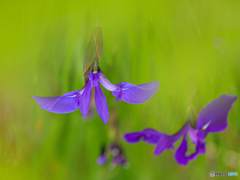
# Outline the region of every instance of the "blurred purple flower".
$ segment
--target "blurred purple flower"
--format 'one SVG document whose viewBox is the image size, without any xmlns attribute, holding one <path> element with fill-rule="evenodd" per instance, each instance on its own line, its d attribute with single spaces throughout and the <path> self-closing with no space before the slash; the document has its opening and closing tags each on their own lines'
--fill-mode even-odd
<svg viewBox="0 0 240 180">
<path fill-rule="evenodd" d="M 129 143 L 136 143 L 141 140 L 150 144 L 156 144 L 154 155 L 158 155 L 162 153 L 166 149 L 174 149 L 173 144 L 182 137 L 182 143 L 178 148 L 175 153 L 175 160 L 181 165 L 187 165 L 189 161 L 193 161 L 199 154 L 204 154 L 206 151 L 206 146 L 205 141 L 207 133 L 214 133 L 224 131 L 227 127 L 227 120 L 230 109 L 231 110 L 232 106 L 237 99 L 237 96 L 221 95 L 220 97 L 211 102 L 207 104 L 205 108 L 201 110 L 198 117 L 196 121 L 196 127 L 192 126 L 188 120 L 185 124 L 176 134 L 172 135 L 164 134 L 155 130 L 151 129 L 146 129 L 140 132 L 126 133 L 123 138 Z M 187 157 L 186 153 L 188 149 L 187 136 L 188 134 L 192 142 L 192 143 L 196 144 L 195 152 Z"/>
<path fill-rule="evenodd" d="M 117 165 L 118 164 L 123 166 L 124 167 L 127 163 L 125 155 L 122 149 L 119 145 L 113 144 L 110 147 L 110 151 L 113 157 L 112 162 L 111 162 L 113 166 Z"/>
<path fill-rule="evenodd" d="M 127 161 L 125 155 L 121 147 L 117 145 L 113 144 L 111 146 L 106 149 L 104 145 L 101 152 L 101 155 L 98 157 L 97 162 L 98 165 L 103 165 L 107 163 L 108 157 L 109 156 L 110 156 L 109 152 L 110 152 L 112 157 L 111 162 L 111 166 L 115 167 L 118 164 L 124 167 L 129 163 Z"/>
<path fill-rule="evenodd" d="M 107 162 L 107 158 L 105 154 L 104 154 L 100 156 L 99 156 L 97 160 L 97 164 L 102 165 L 103 165 Z"/>
<path fill-rule="evenodd" d="M 84 118 L 87 115 L 89 108 L 91 100 L 91 93 L 93 86 L 95 89 L 95 103 L 97 110 L 97 112 L 105 124 L 108 122 L 109 117 L 109 113 L 106 99 L 102 91 L 100 86 L 100 82 L 107 90 L 112 91 L 113 95 L 116 96 L 116 101 L 119 99 L 132 104 L 138 104 L 143 103 L 152 97 L 159 88 L 159 82 L 155 81 L 148 83 L 140 85 L 135 85 L 128 83 L 124 82 L 117 85 L 112 84 L 105 76 L 102 71 L 98 67 L 98 71 L 93 71 L 86 76 L 89 78 L 82 90 L 76 91 L 72 91 L 65 94 L 61 96 L 55 97 L 45 97 L 33 96 L 34 100 L 38 103 L 40 107 L 48 111 L 56 113 L 69 113 L 74 111 L 79 108 Z"/>
<path fill-rule="evenodd" d="M 113 157 L 112 162 L 113 165 L 117 165 L 118 164 L 124 166 L 125 166 L 126 162 L 127 162 L 125 156 L 120 154 L 118 155 Z"/>
<path fill-rule="evenodd" d="M 108 158 L 106 155 L 107 153 L 106 149 L 106 145 L 104 144 L 103 144 L 101 149 L 101 153 L 99 157 L 97 159 L 97 164 L 99 165 L 103 165 L 107 162 Z"/>
</svg>

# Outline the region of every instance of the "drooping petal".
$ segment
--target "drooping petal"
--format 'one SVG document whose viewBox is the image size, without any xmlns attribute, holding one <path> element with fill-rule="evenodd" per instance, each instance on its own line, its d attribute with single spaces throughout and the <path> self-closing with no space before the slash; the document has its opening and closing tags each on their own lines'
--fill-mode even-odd
<svg viewBox="0 0 240 180">
<path fill-rule="evenodd" d="M 61 96 L 55 97 L 45 97 L 33 96 L 33 98 L 38 104 L 41 108 L 51 112 L 58 113 L 69 113 L 74 111 L 78 109 L 78 107 L 75 107 L 75 99 L 77 95 L 80 91 L 71 91 Z"/>
<path fill-rule="evenodd" d="M 186 135 L 184 135 L 182 142 L 178 149 L 176 150 L 175 154 L 175 158 L 178 163 L 182 165 L 187 165 L 188 161 L 188 159 L 185 155 L 187 151 L 188 147 L 186 137 Z"/>
<path fill-rule="evenodd" d="M 108 122 L 109 117 L 109 113 L 107 103 L 107 101 L 101 89 L 100 84 L 99 82 L 98 84 L 95 88 L 95 103 L 97 110 L 97 112 L 105 124 Z"/>
<path fill-rule="evenodd" d="M 172 135 L 167 135 L 162 137 L 158 142 L 155 150 L 154 155 L 158 155 L 162 153 L 165 149 L 174 149 L 174 148 L 173 144 L 184 135 L 186 135 L 188 131 L 189 125 L 187 122 L 176 134 Z"/>
<path fill-rule="evenodd" d="M 91 100 L 91 94 L 92 88 L 90 80 L 89 80 L 84 88 L 84 90 L 82 94 L 79 98 L 79 104 L 80 110 L 84 118 L 87 115 L 89 108 Z"/>
<path fill-rule="evenodd" d="M 113 95 L 117 97 L 116 101 L 117 100 L 119 99 L 132 104 L 138 104 L 143 103 L 148 100 L 158 91 L 159 87 L 159 81 L 155 81 L 151 82 L 139 85 L 135 85 L 130 83 L 123 82 L 119 84 L 116 85 L 122 89 L 120 90 L 113 91 Z"/>
<path fill-rule="evenodd" d="M 178 149 L 176 150 L 175 155 L 175 159 L 178 163 L 178 164 L 186 166 L 187 165 L 189 161 L 193 161 L 198 155 L 199 154 L 204 154 L 206 151 L 205 142 L 198 141 L 195 149 L 195 152 L 188 156 L 186 156 L 187 150 L 188 150 L 188 146 L 186 136 L 186 134 L 183 138 L 182 142 Z"/>
<path fill-rule="evenodd" d="M 211 102 L 207 104 L 205 108 L 201 110 L 197 119 L 197 121 L 196 128 L 205 130 L 207 132 L 211 132 L 211 133 L 215 132 L 219 132 L 225 130 L 227 127 L 227 119 L 230 109 L 231 111 L 232 106 L 237 99 L 237 96 L 223 95 L 220 96 L 220 97 Z"/>
<path fill-rule="evenodd" d="M 91 100 L 87 116 L 83 119 L 84 122 L 88 122 L 93 119 L 93 118 L 96 114 L 95 101 L 95 90 L 93 87 L 91 94 Z"/>
<path fill-rule="evenodd" d="M 159 132 L 153 129 L 146 129 L 144 130 L 139 132 L 127 133 L 124 135 L 124 139 L 129 143 L 138 143 L 141 139 L 143 142 L 147 142 L 149 144 L 157 144 L 157 143 L 161 137 L 165 135 L 165 134 Z"/>
</svg>

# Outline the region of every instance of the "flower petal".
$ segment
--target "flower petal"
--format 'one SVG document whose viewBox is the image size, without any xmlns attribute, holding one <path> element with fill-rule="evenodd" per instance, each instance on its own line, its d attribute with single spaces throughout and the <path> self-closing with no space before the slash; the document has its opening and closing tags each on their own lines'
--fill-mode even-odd
<svg viewBox="0 0 240 180">
<path fill-rule="evenodd" d="M 211 102 L 207 104 L 205 108 L 201 110 L 197 119 L 197 126 L 196 124 L 197 129 L 202 129 L 206 131 L 207 132 L 211 132 L 211 133 L 215 132 L 219 132 L 225 130 L 227 127 L 227 118 L 230 110 L 231 110 L 233 103 L 237 100 L 237 96 L 223 95 L 220 96 L 220 97 Z"/>
<path fill-rule="evenodd" d="M 130 83 L 123 82 L 119 84 L 116 85 L 121 88 L 121 91 L 118 90 L 114 91 L 113 90 L 113 95 L 117 97 L 117 99 L 119 99 L 132 104 L 138 104 L 143 103 L 148 100 L 158 91 L 159 87 L 159 81 L 155 81 L 151 82 L 139 85 L 135 85 Z"/>
<path fill-rule="evenodd" d="M 101 74 L 100 79 L 101 84 L 108 90 L 111 91 L 116 91 L 118 87 L 119 86 L 115 86 L 117 85 L 111 83 L 108 79 L 104 77 L 104 74 Z"/>
<path fill-rule="evenodd" d="M 204 142 L 198 141 L 196 148 L 196 153 L 203 154 L 207 153 L 206 152 L 206 143 Z"/>
<path fill-rule="evenodd" d="M 197 135 L 199 131 L 200 130 L 195 129 L 189 124 L 188 134 L 191 140 L 194 144 L 196 144 L 198 140 L 198 136 Z"/>
<path fill-rule="evenodd" d="M 167 135 L 162 137 L 158 142 L 155 150 L 154 155 L 158 155 L 162 153 L 165 149 L 174 149 L 174 148 L 173 144 L 184 135 L 186 135 L 188 131 L 189 127 L 189 125 L 187 122 L 176 134 L 172 135 Z"/>
<path fill-rule="evenodd" d="M 165 135 L 165 134 L 159 132 L 153 129 L 146 129 L 144 130 L 139 132 L 127 133 L 124 135 L 124 139 L 129 143 L 137 143 L 141 140 L 148 143 L 149 144 L 157 144 L 157 143 L 161 137 Z"/>
<path fill-rule="evenodd" d="M 45 97 L 33 96 L 33 98 L 38 104 L 41 108 L 51 112 L 58 113 L 69 113 L 74 111 L 78 109 L 79 108 L 74 106 L 75 102 L 75 99 L 77 95 L 80 91 L 71 91 L 61 96 L 55 97 Z"/>
<path fill-rule="evenodd" d="M 175 158 L 177 162 L 181 165 L 187 165 L 188 161 L 188 159 L 185 155 L 187 151 L 188 147 L 187 142 L 186 135 L 184 135 L 182 142 L 178 149 L 176 150 L 175 154 Z"/>
<path fill-rule="evenodd" d="M 206 137 L 208 133 L 206 130 L 199 129 L 197 132 L 197 139 L 200 141 L 205 141 Z"/>
<path fill-rule="evenodd" d="M 120 154 L 121 155 L 114 156 L 112 160 L 112 164 L 114 165 L 119 164 L 123 166 L 125 165 L 127 161 L 126 160 L 125 156 Z"/>
<path fill-rule="evenodd" d="M 80 110 L 84 118 L 87 115 L 89 108 L 91 100 L 91 94 L 92 88 L 90 80 L 88 80 L 88 81 L 85 87 L 84 86 L 84 90 L 83 92 L 79 98 L 79 104 Z"/>
<path fill-rule="evenodd" d="M 91 81 L 91 86 L 94 87 L 98 85 L 101 74 L 97 72 L 98 73 L 91 73 L 86 76 L 89 77 L 90 83 Z"/>
<path fill-rule="evenodd" d="M 105 124 L 108 122 L 109 117 L 109 113 L 107 103 L 107 101 L 101 89 L 100 84 L 99 82 L 98 84 L 95 88 L 95 103 L 97 110 L 97 112 Z"/>
<path fill-rule="evenodd" d="M 99 157 L 98 156 L 97 163 L 97 164 L 102 165 L 103 165 L 107 162 L 107 158 L 104 154 L 102 155 Z"/>
<path fill-rule="evenodd" d="M 204 154 L 206 151 L 205 142 L 198 141 L 196 147 L 195 152 L 192 154 L 188 156 L 186 156 L 186 151 L 187 153 L 188 147 L 187 143 L 186 134 L 183 138 L 182 142 L 178 149 L 176 150 L 175 155 L 175 159 L 178 163 L 178 164 L 186 166 L 187 165 L 189 161 L 193 161 L 198 155 L 199 154 Z"/>
</svg>

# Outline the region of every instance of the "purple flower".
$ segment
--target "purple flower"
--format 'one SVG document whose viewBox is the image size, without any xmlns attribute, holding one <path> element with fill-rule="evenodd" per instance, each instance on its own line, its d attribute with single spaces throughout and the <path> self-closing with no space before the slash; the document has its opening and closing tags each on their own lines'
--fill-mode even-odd
<svg viewBox="0 0 240 180">
<path fill-rule="evenodd" d="M 101 149 L 101 153 L 99 157 L 97 159 L 97 164 L 99 165 L 103 165 L 107 162 L 108 158 L 106 155 L 107 153 L 106 149 L 106 145 L 104 144 L 103 144 Z"/>
<path fill-rule="evenodd" d="M 181 165 L 187 165 L 189 161 L 193 161 L 199 154 L 204 154 L 206 151 L 206 146 L 205 141 L 207 133 L 214 133 L 224 131 L 227 127 L 227 120 L 230 109 L 231 110 L 232 106 L 237 99 L 237 96 L 221 95 L 220 97 L 211 102 L 207 104 L 205 108 L 201 110 L 198 117 L 196 121 L 196 127 L 192 126 L 188 120 L 185 124 L 176 134 L 172 135 L 165 134 L 152 129 L 146 129 L 140 132 L 128 133 L 124 135 L 124 139 L 129 143 L 136 143 L 141 140 L 150 144 L 156 144 L 154 155 L 158 155 L 162 153 L 166 149 L 174 149 L 173 144 L 182 137 L 182 143 L 178 148 L 175 153 L 175 160 Z M 192 142 L 192 143 L 196 144 L 195 152 L 192 154 L 187 156 L 186 153 L 188 149 L 187 136 L 188 134 Z"/>
<path fill-rule="evenodd" d="M 119 99 L 132 104 L 136 104 L 143 103 L 152 97 L 159 88 L 159 82 L 155 81 L 137 86 L 129 83 L 121 83 L 117 85 L 112 84 L 104 75 L 100 69 L 96 72 L 92 72 L 86 76 L 89 78 L 89 79 L 85 85 L 82 90 L 76 91 L 72 91 L 65 94 L 61 96 L 55 97 L 43 97 L 33 96 L 34 100 L 38 103 L 40 107 L 48 111 L 56 113 L 69 113 L 74 111 L 79 108 L 84 118 L 87 115 L 89 108 L 91 100 L 91 94 L 92 88 L 95 88 L 95 105 L 97 109 L 97 112 L 105 124 L 108 122 L 109 117 L 109 113 L 106 99 L 102 91 L 100 86 L 100 82 L 107 90 L 112 91 L 113 95 L 116 96 L 116 101 Z"/>
<path fill-rule="evenodd" d="M 124 167 L 126 166 L 128 162 L 127 161 L 124 153 L 122 149 L 119 145 L 112 144 L 111 146 L 110 146 L 106 149 L 105 145 L 102 147 L 101 154 L 97 159 L 97 163 L 98 165 L 102 165 L 106 164 L 108 159 L 109 154 L 110 152 L 112 157 L 111 160 L 111 165 L 114 167 L 118 164 Z"/>
<path fill-rule="evenodd" d="M 104 154 L 100 156 L 99 156 L 97 160 L 97 164 L 102 165 L 103 165 L 107 162 L 107 158 L 105 154 Z"/>
<path fill-rule="evenodd" d="M 124 166 L 127 164 L 126 158 L 124 153 L 122 149 L 119 145 L 114 144 L 110 146 L 110 151 L 113 157 L 112 160 L 112 165 L 114 166 L 118 164 Z"/>
<path fill-rule="evenodd" d="M 84 118 L 88 113 L 91 100 L 91 93 L 93 88 L 95 88 L 95 105 L 97 109 L 97 112 L 105 124 L 108 122 L 109 117 L 109 113 L 106 99 L 101 89 L 100 82 L 107 90 L 112 91 L 113 96 L 116 96 L 116 100 L 122 100 L 129 103 L 134 104 L 138 104 L 143 103 L 149 99 L 158 91 L 159 87 L 159 82 L 155 81 L 148 83 L 140 85 L 136 85 L 124 82 L 116 85 L 112 84 L 105 76 L 101 70 L 98 65 L 101 56 L 102 48 L 102 33 L 100 28 L 96 28 L 90 41 L 87 48 L 84 61 L 83 68 L 85 80 L 85 86 L 81 90 L 69 92 L 61 96 L 53 97 L 45 97 L 33 96 L 34 100 L 38 103 L 40 107 L 48 111 L 56 113 L 69 113 L 74 111 L 79 108 Z"/>
<path fill-rule="evenodd" d="M 119 155 L 113 157 L 112 162 L 113 165 L 115 165 L 119 164 L 123 166 L 125 166 L 126 162 L 127 163 L 126 159 L 124 155 L 119 154 Z"/>
</svg>

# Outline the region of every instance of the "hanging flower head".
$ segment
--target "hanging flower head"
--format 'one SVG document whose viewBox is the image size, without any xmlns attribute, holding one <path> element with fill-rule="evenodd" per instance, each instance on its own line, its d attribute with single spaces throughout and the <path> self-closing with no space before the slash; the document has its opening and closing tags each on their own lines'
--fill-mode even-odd
<svg viewBox="0 0 240 180">
<path fill-rule="evenodd" d="M 109 160 L 111 160 L 110 164 L 113 168 L 114 167 L 117 165 L 121 165 L 123 167 L 127 167 L 129 163 L 127 162 L 125 154 L 122 147 L 120 145 L 114 144 L 109 145 L 111 146 L 103 146 L 100 156 L 97 159 L 97 163 L 98 165 L 102 165 L 106 164 Z"/>
<path fill-rule="evenodd" d="M 237 96 L 223 95 L 208 104 L 202 109 L 198 116 L 196 121 L 196 125 L 194 127 L 188 120 L 185 124 L 178 132 L 172 135 L 165 134 L 152 129 L 146 129 L 140 132 L 126 133 L 123 138 L 129 143 L 136 143 L 141 140 L 150 144 L 155 144 L 156 148 L 154 154 L 154 155 L 158 155 L 162 153 L 166 149 L 174 149 L 173 144 L 182 137 L 182 143 L 178 148 L 175 153 L 175 160 L 181 165 L 187 165 L 189 161 L 193 161 L 199 154 L 205 154 L 206 150 L 206 144 L 205 140 L 208 133 L 215 133 L 223 131 L 227 128 L 227 120 L 229 112 L 237 99 Z M 186 153 L 188 149 L 187 136 L 188 134 L 192 142 L 192 143 L 196 144 L 195 152 L 192 154 L 187 156 Z"/>
<path fill-rule="evenodd" d="M 136 85 L 129 83 L 123 82 L 119 84 L 115 85 L 110 82 L 103 73 L 99 66 L 99 61 L 101 56 L 102 50 L 102 32 L 100 28 L 96 28 L 88 44 L 84 60 L 83 68 L 83 72 L 85 80 L 85 85 L 81 90 L 69 92 L 61 96 L 53 97 L 45 97 L 33 96 L 34 100 L 38 103 L 40 107 L 48 111 L 56 113 L 69 113 L 74 111 L 79 108 L 84 118 L 88 114 L 89 106 L 90 106 L 92 89 L 95 89 L 95 105 L 97 109 L 97 112 L 105 124 L 108 122 L 109 117 L 109 113 L 106 99 L 101 89 L 100 82 L 107 90 L 112 91 L 113 96 L 116 96 L 116 100 L 122 100 L 129 103 L 134 104 L 138 104 L 143 103 L 149 99 L 158 91 L 159 87 L 159 82 L 155 81 L 148 83 L 140 85 Z"/>
</svg>

